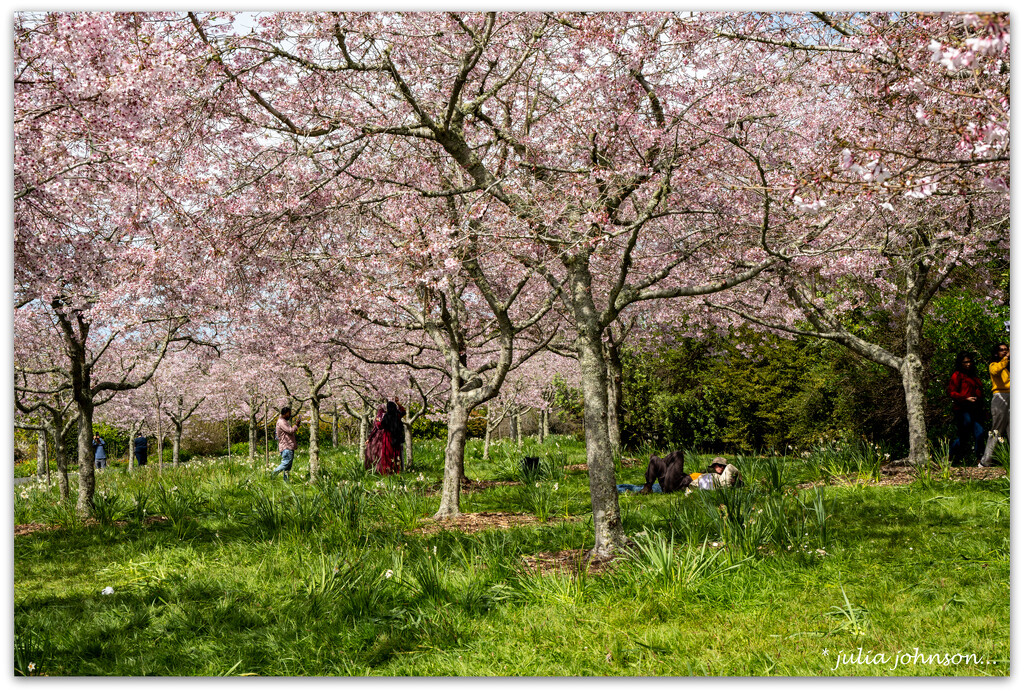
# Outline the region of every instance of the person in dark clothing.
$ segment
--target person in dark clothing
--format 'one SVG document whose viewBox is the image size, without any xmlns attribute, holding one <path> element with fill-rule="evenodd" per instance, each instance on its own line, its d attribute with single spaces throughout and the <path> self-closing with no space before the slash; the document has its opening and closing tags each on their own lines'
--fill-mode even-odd
<svg viewBox="0 0 1024 693">
<path fill-rule="evenodd" d="M 134 450 L 134 454 L 136 461 L 139 466 L 147 466 L 148 450 L 148 440 L 146 436 L 141 435 L 133 440 Z"/>
<path fill-rule="evenodd" d="M 692 478 L 684 470 L 684 454 L 680 451 L 674 451 L 662 459 L 652 454 L 645 475 L 645 484 L 641 490 L 640 494 L 648 494 L 652 492 L 655 481 L 659 484 L 662 492 L 669 493 L 684 489 L 692 483 Z"/>
<path fill-rule="evenodd" d="M 406 412 L 400 403 L 388 400 L 383 406 L 378 409 L 377 417 L 366 443 L 366 452 L 365 465 L 367 469 L 373 468 L 377 473 L 383 475 L 401 472 L 401 457 L 404 440 L 403 423 L 402 419 Z"/>
<path fill-rule="evenodd" d="M 106 468 L 108 466 L 105 440 L 101 438 L 98 434 L 95 434 L 92 442 L 92 446 L 94 453 L 94 464 L 96 469 Z"/>
<path fill-rule="evenodd" d="M 983 387 L 975 366 L 973 356 L 967 352 L 960 352 L 956 358 L 955 368 L 947 384 L 947 392 L 952 402 L 952 410 L 957 436 L 950 448 L 950 458 L 958 464 L 968 460 L 973 466 L 984 454 L 983 395 Z"/>
</svg>

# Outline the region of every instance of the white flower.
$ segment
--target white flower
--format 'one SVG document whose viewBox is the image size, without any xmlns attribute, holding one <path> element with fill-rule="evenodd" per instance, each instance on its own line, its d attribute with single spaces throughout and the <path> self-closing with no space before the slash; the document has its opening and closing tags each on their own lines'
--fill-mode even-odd
<svg viewBox="0 0 1024 693">
<path fill-rule="evenodd" d="M 557 491 L 559 487 L 558 483 L 556 482 L 553 487 L 553 490 Z"/>
<path fill-rule="evenodd" d="M 540 488 L 541 484 L 538 480 L 535 485 L 536 488 Z"/>
<path fill-rule="evenodd" d="M 388 569 L 384 574 L 385 579 L 390 579 L 392 578 L 394 573 L 392 569 Z"/>
<path fill-rule="evenodd" d="M 110 595 L 114 594 L 114 590 L 111 586 L 107 586 L 102 590 L 101 594 L 106 595 Z"/>
</svg>

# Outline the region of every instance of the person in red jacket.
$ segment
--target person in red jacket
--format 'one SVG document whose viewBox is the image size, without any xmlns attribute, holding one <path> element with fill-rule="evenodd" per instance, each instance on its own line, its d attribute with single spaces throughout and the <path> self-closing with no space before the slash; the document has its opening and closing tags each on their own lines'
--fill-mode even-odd
<svg viewBox="0 0 1024 693">
<path fill-rule="evenodd" d="M 972 353 L 960 352 L 956 358 L 956 365 L 947 385 L 947 392 L 952 402 L 953 417 L 958 436 L 950 447 L 950 458 L 958 464 L 968 460 L 972 466 L 981 458 L 984 451 L 983 398 L 982 384 L 978 375 Z"/>
<path fill-rule="evenodd" d="M 373 427 L 365 446 L 365 467 L 383 475 L 402 472 L 403 418 L 406 412 L 400 402 L 388 400 L 378 411 Z"/>
</svg>

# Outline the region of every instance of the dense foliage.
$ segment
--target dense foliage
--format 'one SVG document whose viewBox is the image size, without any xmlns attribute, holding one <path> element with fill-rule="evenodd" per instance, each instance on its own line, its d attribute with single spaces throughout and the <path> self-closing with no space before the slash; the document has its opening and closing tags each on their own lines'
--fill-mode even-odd
<svg viewBox="0 0 1024 693">
<path fill-rule="evenodd" d="M 899 379 L 890 371 L 835 344 L 807 338 L 788 339 L 740 328 L 727 336 L 714 335 L 700 339 L 666 336 L 645 350 L 629 349 L 624 360 L 623 441 L 630 449 L 650 445 L 661 448 L 751 452 L 805 447 L 821 438 L 851 435 L 883 445 L 895 455 L 905 456 L 907 435 L 905 402 Z M 983 380 L 990 350 L 997 342 L 1008 339 L 1009 306 L 972 290 L 958 287 L 937 296 L 926 325 L 924 346 L 927 420 L 932 441 L 954 437 L 946 386 L 957 352 L 965 350 L 976 354 Z M 890 329 L 888 314 L 860 312 L 854 329 L 882 343 L 899 341 L 899 332 Z"/>
</svg>

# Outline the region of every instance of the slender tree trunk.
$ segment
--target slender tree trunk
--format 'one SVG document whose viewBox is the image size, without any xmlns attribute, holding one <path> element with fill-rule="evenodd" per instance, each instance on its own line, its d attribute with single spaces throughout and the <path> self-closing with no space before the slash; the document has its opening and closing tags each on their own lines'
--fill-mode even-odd
<svg viewBox="0 0 1024 693">
<path fill-rule="evenodd" d="M 64 423 L 63 418 L 59 417 L 54 419 L 54 430 L 53 434 L 54 442 L 54 458 L 57 471 L 59 494 L 61 501 L 67 501 L 70 497 L 70 491 L 64 435 Z"/>
<path fill-rule="evenodd" d="M 228 399 L 225 395 L 226 426 L 227 446 L 227 460 L 230 464 L 231 456 L 231 423 L 230 412 L 228 409 Z M 177 466 L 177 462 L 175 462 L 175 466 Z"/>
<path fill-rule="evenodd" d="M 403 421 L 403 433 L 404 439 L 403 450 L 404 462 L 403 471 L 412 471 L 414 459 L 413 450 L 413 435 L 410 423 Z"/>
<path fill-rule="evenodd" d="M 482 460 L 490 460 L 489 452 L 493 428 L 490 421 L 489 414 L 486 420 Z"/>
<path fill-rule="evenodd" d="M 47 436 L 46 431 L 42 429 L 37 432 L 37 477 L 42 479 L 45 475 L 49 481 L 49 474 Z"/>
<path fill-rule="evenodd" d="M 543 410 L 543 434 L 546 439 L 550 435 L 550 409 L 546 407 Z"/>
<path fill-rule="evenodd" d="M 134 443 L 135 439 L 141 435 L 141 428 L 142 424 L 140 421 L 131 431 L 128 449 L 129 454 L 128 463 L 128 471 L 130 472 L 134 471 L 136 458 L 135 453 L 135 448 Z"/>
<path fill-rule="evenodd" d="M 265 466 L 269 466 L 269 420 L 268 422 L 269 414 L 269 403 L 265 406 L 263 419 L 264 437 Z"/>
<path fill-rule="evenodd" d="M 309 441 L 309 483 L 316 483 L 319 477 L 319 435 L 320 401 L 315 395 L 310 399 L 311 412 L 309 426 L 310 430 Z"/>
<path fill-rule="evenodd" d="M 255 464 L 255 458 L 258 441 L 258 406 L 250 406 L 249 427 L 249 433 L 248 437 L 249 441 L 249 463 L 251 467 Z"/>
<path fill-rule="evenodd" d="M 161 402 L 159 397 L 157 397 L 157 415 L 156 419 L 157 427 L 157 465 L 158 473 L 162 474 L 163 466 L 163 447 L 164 443 L 163 424 L 162 425 L 163 415 L 161 409 Z"/>
<path fill-rule="evenodd" d="M 183 422 L 176 420 L 172 420 L 174 427 L 174 435 L 172 441 L 172 464 L 175 468 L 180 466 L 180 455 L 181 441 L 183 429 Z"/>
<path fill-rule="evenodd" d="M 365 446 L 368 434 L 368 418 L 365 408 L 359 412 L 359 432 L 358 451 L 359 465 L 365 468 L 366 462 L 366 453 Z"/>
<path fill-rule="evenodd" d="M 606 344 L 608 379 L 608 420 L 609 438 L 613 453 L 618 456 L 621 452 L 621 431 L 620 414 L 622 406 L 622 391 L 623 369 L 619 347 L 613 344 Z"/>
<path fill-rule="evenodd" d="M 433 518 L 442 519 L 457 517 L 460 513 L 460 493 L 462 480 L 464 476 L 464 457 L 467 434 L 467 427 L 469 415 L 469 409 L 456 400 L 451 403 L 448 416 L 448 434 L 445 455 L 445 467 L 442 485 L 442 492 L 440 506 Z"/>
<path fill-rule="evenodd" d="M 522 440 L 521 435 L 521 426 L 520 415 L 518 413 L 511 415 L 510 424 L 510 438 L 515 442 L 517 446 L 521 447 Z"/>
<path fill-rule="evenodd" d="M 332 448 L 338 448 L 338 443 L 339 416 L 337 403 L 334 403 L 333 407 L 332 426 Z"/>
</svg>

